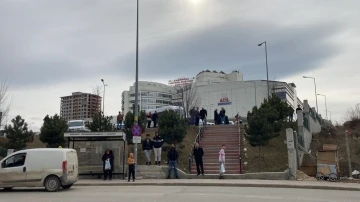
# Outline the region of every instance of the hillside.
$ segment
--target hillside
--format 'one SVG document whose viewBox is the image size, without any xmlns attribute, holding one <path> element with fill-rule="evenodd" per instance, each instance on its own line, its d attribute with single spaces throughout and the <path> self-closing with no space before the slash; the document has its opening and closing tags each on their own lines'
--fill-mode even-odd
<svg viewBox="0 0 360 202">
<path fill-rule="evenodd" d="M 344 177 L 348 175 L 348 165 L 346 147 L 345 132 L 345 128 L 341 126 L 342 127 L 330 128 L 323 128 L 322 132 L 313 136 L 313 140 L 311 146 L 312 154 L 316 156 L 316 151 L 321 150 L 324 143 L 325 144 L 334 144 L 338 145 L 340 174 L 340 177 Z M 349 140 L 350 153 L 352 164 L 352 170 L 356 170 L 360 171 L 360 140 L 357 134 L 354 134 Z M 307 163 L 313 163 L 313 166 L 317 164 L 313 161 Z"/>
<path fill-rule="evenodd" d="M 279 136 L 270 140 L 268 145 L 260 148 L 260 156 L 258 147 L 251 147 L 247 141 L 245 141 L 244 148 L 246 148 L 246 151 L 243 150 L 242 152 L 245 152 L 246 156 L 243 162 L 248 162 L 244 169 L 246 173 L 265 172 L 282 172 L 287 169 L 288 165 L 287 148 L 286 144 L 284 142 L 286 139 L 286 135 L 285 130 L 290 127 L 294 128 L 296 125 L 296 123 L 286 123 L 283 127 L 281 132 Z M 242 134 L 245 134 L 245 129 L 242 127 Z"/>
</svg>

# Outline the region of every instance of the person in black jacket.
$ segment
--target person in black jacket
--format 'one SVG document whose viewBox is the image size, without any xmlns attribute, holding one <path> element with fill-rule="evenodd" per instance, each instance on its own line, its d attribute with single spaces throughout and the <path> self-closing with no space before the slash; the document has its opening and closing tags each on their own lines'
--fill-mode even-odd
<svg viewBox="0 0 360 202">
<path fill-rule="evenodd" d="M 157 112 L 155 111 L 153 115 L 152 113 L 152 120 L 154 124 L 154 128 L 156 128 L 157 124 L 158 116 Z"/>
<path fill-rule="evenodd" d="M 157 131 L 156 130 L 155 135 L 152 142 L 154 150 L 155 160 L 155 164 L 160 166 L 161 162 L 161 157 L 162 147 L 164 143 L 164 141 L 159 135 Z"/>
<path fill-rule="evenodd" d="M 112 175 L 113 165 L 111 165 L 111 161 L 112 163 L 114 159 L 114 156 L 110 154 L 110 150 L 108 148 L 105 153 L 102 157 L 103 164 L 104 180 L 108 179 L 107 178 L 107 176 L 109 176 L 109 180 L 112 180 Z M 107 161 L 109 161 L 111 166 L 110 169 L 105 169 L 105 165 Z"/>
<path fill-rule="evenodd" d="M 153 148 L 153 143 L 150 139 L 150 134 L 146 134 L 146 138 L 147 139 L 143 140 L 142 144 L 142 148 L 144 152 L 146 160 L 146 165 L 151 165 L 151 152 Z"/>
<path fill-rule="evenodd" d="M 198 143 L 196 143 L 194 147 L 193 154 L 193 155 L 195 159 L 197 171 L 197 175 L 199 176 L 200 174 L 200 170 L 201 172 L 201 174 L 204 175 L 203 161 L 202 157 L 203 159 L 204 152 L 202 148 L 200 147 Z M 201 167 L 201 171 L 200 169 Z"/>
<path fill-rule="evenodd" d="M 225 122 L 226 112 L 224 108 L 222 107 L 219 114 L 221 120 L 221 124 L 225 124 Z"/>
<path fill-rule="evenodd" d="M 214 114 L 214 119 L 215 125 L 219 124 L 220 122 L 220 117 L 217 109 L 215 109 Z"/>
<path fill-rule="evenodd" d="M 179 178 L 177 170 L 177 162 L 179 157 L 178 153 L 175 148 L 175 146 L 176 145 L 172 144 L 172 148 L 169 151 L 167 155 L 168 159 L 168 175 L 167 179 L 170 179 L 171 175 L 171 172 L 173 168 L 175 172 L 175 175 L 176 179 L 180 179 Z"/>
<path fill-rule="evenodd" d="M 203 125 L 206 125 L 206 121 L 207 122 L 205 118 L 207 117 L 207 110 L 203 108 L 200 110 L 200 118 L 202 119 Z"/>
</svg>

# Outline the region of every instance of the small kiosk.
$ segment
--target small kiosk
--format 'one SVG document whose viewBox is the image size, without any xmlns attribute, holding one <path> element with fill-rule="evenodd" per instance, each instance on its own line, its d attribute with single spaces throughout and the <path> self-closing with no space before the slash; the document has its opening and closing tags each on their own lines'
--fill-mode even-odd
<svg viewBox="0 0 360 202">
<path fill-rule="evenodd" d="M 126 136 L 124 132 L 70 132 L 64 134 L 64 137 L 67 138 L 68 143 L 68 147 L 76 150 L 78 155 L 79 163 L 79 175 L 96 176 L 99 178 L 103 175 L 103 166 L 102 157 L 107 149 L 112 150 L 114 155 L 114 168 L 113 175 L 114 177 L 122 175 L 123 180 L 125 176 L 126 167 L 125 163 L 126 155 Z"/>
</svg>

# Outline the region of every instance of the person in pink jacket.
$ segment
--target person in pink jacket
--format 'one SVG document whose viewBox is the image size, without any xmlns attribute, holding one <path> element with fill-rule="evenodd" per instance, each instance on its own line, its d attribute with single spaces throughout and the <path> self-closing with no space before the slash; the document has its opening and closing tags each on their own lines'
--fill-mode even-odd
<svg viewBox="0 0 360 202">
<path fill-rule="evenodd" d="M 220 164 L 219 171 L 219 179 L 224 179 L 224 176 L 223 176 L 225 172 L 225 149 L 226 149 L 225 145 L 222 145 L 222 146 L 219 152 L 219 166 Z"/>
</svg>

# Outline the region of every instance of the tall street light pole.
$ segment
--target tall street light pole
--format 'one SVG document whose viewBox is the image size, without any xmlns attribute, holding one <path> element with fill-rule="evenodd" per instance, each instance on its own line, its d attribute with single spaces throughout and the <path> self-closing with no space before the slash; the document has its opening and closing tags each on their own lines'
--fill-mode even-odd
<svg viewBox="0 0 360 202">
<path fill-rule="evenodd" d="M 317 94 L 317 95 L 322 96 L 325 98 L 325 103 L 326 113 L 326 117 L 328 120 L 328 113 L 327 106 L 327 102 L 326 95 L 321 94 Z"/>
<path fill-rule="evenodd" d="M 138 120 L 139 112 L 138 107 L 139 102 L 138 100 L 139 96 L 138 89 L 138 55 L 139 55 L 138 51 L 138 47 L 139 29 L 139 0 L 137 0 L 136 3 L 136 66 L 135 90 L 135 104 L 134 109 L 135 107 L 134 114 L 134 125 L 137 126 L 138 124 Z M 135 174 L 137 170 L 137 148 L 138 144 L 136 143 L 135 142 L 134 149 L 134 156 L 135 166 Z"/>
<path fill-rule="evenodd" d="M 267 80 L 267 84 L 268 98 L 270 97 L 269 84 L 269 79 L 268 68 L 268 64 L 267 49 L 267 42 L 265 41 L 259 44 L 257 45 L 259 46 L 263 46 L 261 45 L 265 44 L 265 50 L 266 62 L 266 66 Z"/>
<path fill-rule="evenodd" d="M 103 114 L 105 114 L 105 110 L 104 112 L 105 106 L 105 88 L 107 85 L 106 83 L 105 85 L 104 79 L 101 79 L 101 83 L 102 82 L 104 87 L 103 96 Z"/>
<path fill-rule="evenodd" d="M 316 80 L 314 77 L 311 77 L 303 76 L 303 78 L 313 79 L 315 88 L 315 92 L 316 104 L 316 110 L 318 114 L 318 104 L 317 95 Z"/>
</svg>

